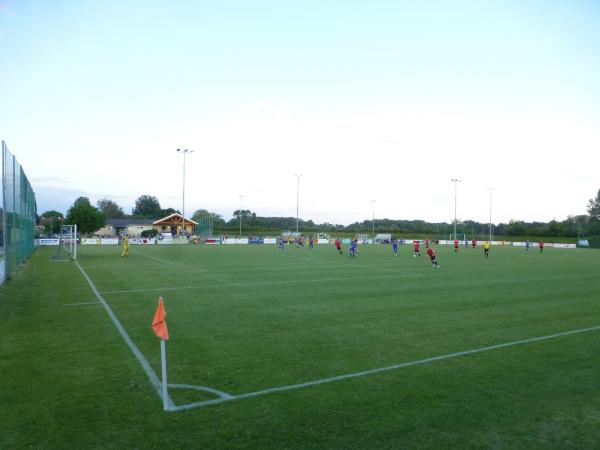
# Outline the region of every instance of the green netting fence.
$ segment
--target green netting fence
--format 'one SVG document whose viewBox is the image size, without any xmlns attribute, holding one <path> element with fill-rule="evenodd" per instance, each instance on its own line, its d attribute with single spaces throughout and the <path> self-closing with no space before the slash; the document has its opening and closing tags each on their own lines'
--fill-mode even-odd
<svg viewBox="0 0 600 450">
<path fill-rule="evenodd" d="M 8 279 L 31 254 L 34 248 L 34 240 L 36 209 L 36 201 L 34 192 L 22 168 L 14 157 L 8 150 L 6 143 L 2 140 L 2 206 L 0 210 L 1 221 L 0 238 L 1 253 L 0 258 L 0 283 Z"/>
</svg>

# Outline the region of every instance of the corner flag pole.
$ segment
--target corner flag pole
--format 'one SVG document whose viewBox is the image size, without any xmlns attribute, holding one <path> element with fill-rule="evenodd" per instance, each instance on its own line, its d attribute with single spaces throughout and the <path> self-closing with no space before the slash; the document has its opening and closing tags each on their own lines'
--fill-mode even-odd
<svg viewBox="0 0 600 450">
<path fill-rule="evenodd" d="M 166 343 L 165 339 L 161 339 L 161 354 L 162 376 L 162 387 L 163 407 L 164 411 L 168 411 L 168 402 L 167 379 L 167 373 L 166 350 Z"/>
<path fill-rule="evenodd" d="M 163 405 L 164 411 L 168 411 L 169 407 L 167 387 L 167 375 L 166 352 L 166 342 L 169 338 L 168 328 L 166 322 L 166 312 L 164 306 L 164 301 L 162 297 L 159 297 L 158 306 L 153 319 L 152 324 L 153 331 L 161 340 L 162 389 Z"/>
</svg>

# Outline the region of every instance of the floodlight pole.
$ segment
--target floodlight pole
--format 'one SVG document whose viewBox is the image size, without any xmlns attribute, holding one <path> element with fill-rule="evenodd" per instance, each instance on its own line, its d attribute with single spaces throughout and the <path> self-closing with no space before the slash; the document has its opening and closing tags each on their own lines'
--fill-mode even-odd
<svg viewBox="0 0 600 450">
<path fill-rule="evenodd" d="M 240 203 L 239 222 L 239 236 L 241 240 L 242 221 L 243 205 L 243 199 L 244 195 L 241 194 L 239 195 L 240 199 Z"/>
<path fill-rule="evenodd" d="M 297 178 L 297 209 L 296 228 L 296 233 L 298 233 L 299 229 L 299 187 L 300 177 L 303 175 L 301 174 L 295 174 L 294 176 L 298 177 Z"/>
<path fill-rule="evenodd" d="M 375 236 L 374 218 L 374 209 L 376 201 L 377 200 L 371 200 L 372 206 L 372 226 L 373 240 Z"/>
<path fill-rule="evenodd" d="M 186 154 L 190 154 L 194 152 L 194 150 L 190 150 L 186 149 L 185 150 L 177 149 L 177 153 L 183 154 L 183 182 L 182 205 L 182 233 L 186 233 L 185 226 L 185 174 L 186 158 Z"/>
<path fill-rule="evenodd" d="M 491 187 L 489 188 L 490 192 L 490 200 L 489 205 L 490 203 L 489 210 L 489 240 L 491 243 L 492 239 L 492 195 L 493 187 Z"/>
<path fill-rule="evenodd" d="M 454 239 L 456 239 L 457 223 L 457 183 L 462 181 L 461 180 L 452 178 L 451 181 L 454 182 Z"/>
</svg>

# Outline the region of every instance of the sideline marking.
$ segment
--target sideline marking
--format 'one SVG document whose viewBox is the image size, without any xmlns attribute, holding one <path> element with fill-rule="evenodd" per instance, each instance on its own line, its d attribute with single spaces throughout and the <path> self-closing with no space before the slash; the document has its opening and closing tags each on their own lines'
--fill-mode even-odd
<svg viewBox="0 0 600 450">
<path fill-rule="evenodd" d="M 102 294 L 116 294 L 136 292 L 144 292 L 170 290 L 182 290 L 227 287 L 240 287 L 251 286 L 270 285 L 291 284 L 314 283 L 322 282 L 343 281 L 392 278 L 415 277 L 419 277 L 424 276 L 421 274 L 401 274 L 397 275 L 387 275 L 364 277 L 349 277 L 339 278 L 317 279 L 294 280 L 278 281 L 267 281 L 232 283 L 205 285 L 191 286 L 169 287 L 142 289 L 121 290 L 109 291 L 103 291 Z"/>
<path fill-rule="evenodd" d="M 162 384 L 157 375 L 151 367 L 149 363 L 131 339 L 114 313 L 108 304 L 103 298 L 90 278 L 79 263 L 79 261 L 75 260 L 77 266 L 94 293 L 96 297 L 103 306 L 113 322 L 122 337 L 140 363 L 160 398 L 162 399 Z M 175 406 L 169 394 L 167 399 L 169 411 Z"/>
<path fill-rule="evenodd" d="M 168 261 L 166 260 L 148 255 L 145 254 L 140 252 L 135 251 L 131 251 L 132 254 L 143 256 L 147 258 L 151 259 L 164 263 L 173 265 L 175 262 Z"/>
<path fill-rule="evenodd" d="M 227 397 L 222 396 L 216 399 L 182 405 L 173 407 L 170 411 L 179 411 L 197 408 L 229 401 L 261 396 L 273 393 L 298 389 L 355 378 L 357 378 L 413 366 L 426 364 L 439 361 L 494 350 L 525 344 L 588 332 L 600 330 L 600 325 L 597 326 L 526 339 L 468 350 L 441 355 L 432 357 L 364 371 L 345 374 L 296 384 L 288 385 L 235 395 L 231 395 Z M 205 388 L 198 385 L 198 390 L 205 390 L 210 391 L 210 388 Z"/>
<path fill-rule="evenodd" d="M 184 384 L 170 384 L 169 382 L 168 387 L 170 388 L 189 389 L 210 392 L 224 399 L 232 399 L 233 396 L 225 392 L 214 389 L 209 387 L 192 385 Z"/>
</svg>

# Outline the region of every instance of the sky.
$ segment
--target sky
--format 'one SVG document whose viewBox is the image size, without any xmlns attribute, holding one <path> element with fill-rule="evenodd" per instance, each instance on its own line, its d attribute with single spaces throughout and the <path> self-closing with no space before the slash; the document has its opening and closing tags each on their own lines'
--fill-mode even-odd
<svg viewBox="0 0 600 450">
<path fill-rule="evenodd" d="M 0 137 L 21 163 L 36 193 L 38 214 L 50 209 L 65 212 L 79 196 L 113 200 L 129 214 L 140 195 L 155 195 L 163 208 L 183 209 L 183 157 L 176 148 L 194 150 L 185 157 L 185 212 L 188 217 L 200 207 L 230 218 L 240 206 L 262 216 L 296 216 L 296 206 L 302 219 L 342 224 L 374 218 L 451 222 L 456 219 L 491 222 L 564 220 L 570 215 L 586 214 L 587 203 L 600 188 L 600 3 L 595 1 L 380 1 L 201 1 L 106 0 L 52 1 L 0 0 Z"/>
</svg>

